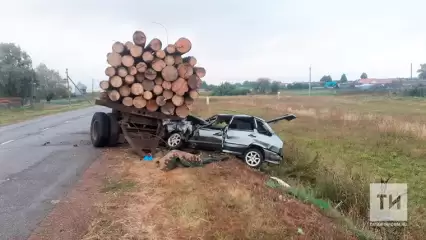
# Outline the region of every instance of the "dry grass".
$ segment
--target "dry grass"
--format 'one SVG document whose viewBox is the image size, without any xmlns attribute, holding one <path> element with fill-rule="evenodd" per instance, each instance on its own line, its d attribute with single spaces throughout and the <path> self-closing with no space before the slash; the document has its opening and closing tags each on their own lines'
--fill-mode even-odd
<svg viewBox="0 0 426 240">
<path fill-rule="evenodd" d="M 168 172 L 163 172 L 159 170 L 154 162 L 139 161 L 138 157 L 132 158 L 127 149 L 121 149 L 107 155 L 108 158 L 116 158 L 117 164 L 112 168 L 121 173 L 123 181 L 132 182 L 136 188 L 112 188 L 116 190 L 104 192 L 106 200 L 96 206 L 99 212 L 98 216 L 92 223 L 84 239 L 228 239 L 353 239 L 348 233 L 338 227 L 328 218 L 322 215 L 315 207 L 301 203 L 293 198 L 282 197 L 279 192 L 266 188 L 264 184 L 266 175 L 253 171 L 237 160 L 229 160 L 224 162 L 211 164 L 203 168 L 181 168 Z M 296 232 L 298 228 L 304 229 L 304 236 Z"/>
<path fill-rule="evenodd" d="M 312 189 L 317 196 L 331 201 L 335 204 L 342 202 L 340 209 L 346 214 L 357 221 L 359 225 L 365 225 L 368 215 L 368 184 L 392 175 L 391 182 L 407 182 L 410 188 L 409 227 L 402 229 L 388 229 L 389 235 L 415 239 L 421 238 L 426 233 L 424 227 L 426 223 L 426 194 L 423 190 L 426 180 L 426 169 L 424 141 L 426 137 L 426 101 L 415 99 L 362 96 L 339 97 L 321 96 L 306 97 L 300 96 L 280 96 L 280 98 L 268 96 L 246 96 L 242 97 L 211 97 L 209 107 L 202 101 L 197 102 L 197 114 L 206 116 L 219 112 L 244 113 L 256 115 L 266 119 L 290 112 L 299 116 L 295 121 L 278 123 L 272 127 L 286 142 L 285 154 L 287 163 L 279 167 L 267 168 L 267 171 L 285 178 L 289 181 Z"/>
</svg>

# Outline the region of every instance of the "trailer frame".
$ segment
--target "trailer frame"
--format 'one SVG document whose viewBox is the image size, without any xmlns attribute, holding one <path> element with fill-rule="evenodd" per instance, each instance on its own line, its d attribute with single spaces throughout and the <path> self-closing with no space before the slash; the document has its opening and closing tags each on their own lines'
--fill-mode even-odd
<svg viewBox="0 0 426 240">
<path fill-rule="evenodd" d="M 159 112 L 151 112 L 145 109 L 140 109 L 133 107 L 128 107 L 118 103 L 103 99 L 95 99 L 95 105 L 107 107 L 112 109 L 111 113 L 97 112 L 93 116 L 91 124 L 91 137 L 92 143 L 95 147 L 116 146 L 120 134 L 122 134 L 131 147 L 139 156 L 143 157 L 149 154 L 154 154 L 165 136 L 166 132 L 163 122 L 163 120 L 183 120 L 180 117 L 166 114 Z"/>
</svg>

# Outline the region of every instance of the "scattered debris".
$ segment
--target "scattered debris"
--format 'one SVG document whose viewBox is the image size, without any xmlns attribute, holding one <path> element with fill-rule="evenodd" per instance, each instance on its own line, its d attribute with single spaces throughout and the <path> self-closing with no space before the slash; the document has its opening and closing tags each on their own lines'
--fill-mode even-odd
<svg viewBox="0 0 426 240">
<path fill-rule="evenodd" d="M 276 177 L 271 177 L 273 176 L 269 177 L 274 180 L 279 184 L 284 187 L 288 188 L 292 187 L 290 185 L 283 181 L 283 180 Z"/>
<path fill-rule="evenodd" d="M 200 152 L 196 153 L 191 153 L 183 151 L 177 150 L 172 150 L 160 159 L 157 162 L 157 166 L 161 168 L 161 170 L 166 171 L 172 170 L 180 165 L 184 167 L 200 167 L 209 163 L 223 161 L 229 158 L 228 156 L 223 156 L 211 157 L 203 158 Z"/>
<path fill-rule="evenodd" d="M 51 202 L 50 200 L 51 204 L 55 205 L 59 203 L 61 201 L 59 200 L 51 200 Z"/>
<path fill-rule="evenodd" d="M 48 142 L 43 143 L 42 146 L 46 146 L 46 145 L 50 144 L 50 141 L 46 141 Z"/>
</svg>

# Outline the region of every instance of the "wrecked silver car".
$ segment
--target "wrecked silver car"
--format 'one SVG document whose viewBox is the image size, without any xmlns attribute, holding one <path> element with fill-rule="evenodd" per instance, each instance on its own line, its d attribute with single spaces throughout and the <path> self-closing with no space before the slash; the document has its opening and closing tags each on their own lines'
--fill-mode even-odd
<svg viewBox="0 0 426 240">
<path fill-rule="evenodd" d="M 267 121 L 260 118 L 248 115 L 217 114 L 205 120 L 191 115 L 181 121 L 167 120 L 163 122 L 167 132 L 165 139 L 167 146 L 172 149 L 179 149 L 185 145 L 190 147 L 208 150 L 220 151 L 242 157 L 246 164 L 254 168 L 259 167 L 264 161 L 270 163 L 279 164 L 283 158 L 283 142 L 268 125 L 283 120 L 291 121 L 297 117 L 293 114 L 289 114 Z"/>
</svg>

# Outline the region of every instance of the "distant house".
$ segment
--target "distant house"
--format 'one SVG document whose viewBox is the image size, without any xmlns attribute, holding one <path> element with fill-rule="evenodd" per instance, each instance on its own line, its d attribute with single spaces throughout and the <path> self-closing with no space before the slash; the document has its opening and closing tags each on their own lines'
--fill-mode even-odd
<svg viewBox="0 0 426 240">
<path fill-rule="evenodd" d="M 78 82 L 77 86 L 78 87 L 74 89 L 74 93 L 76 96 L 80 96 L 86 94 L 87 86 L 83 84 L 80 82 Z"/>
<path fill-rule="evenodd" d="M 399 79 L 393 78 L 383 79 L 371 78 L 368 78 L 364 79 L 359 79 L 358 83 L 361 84 L 389 84 Z"/>
</svg>

